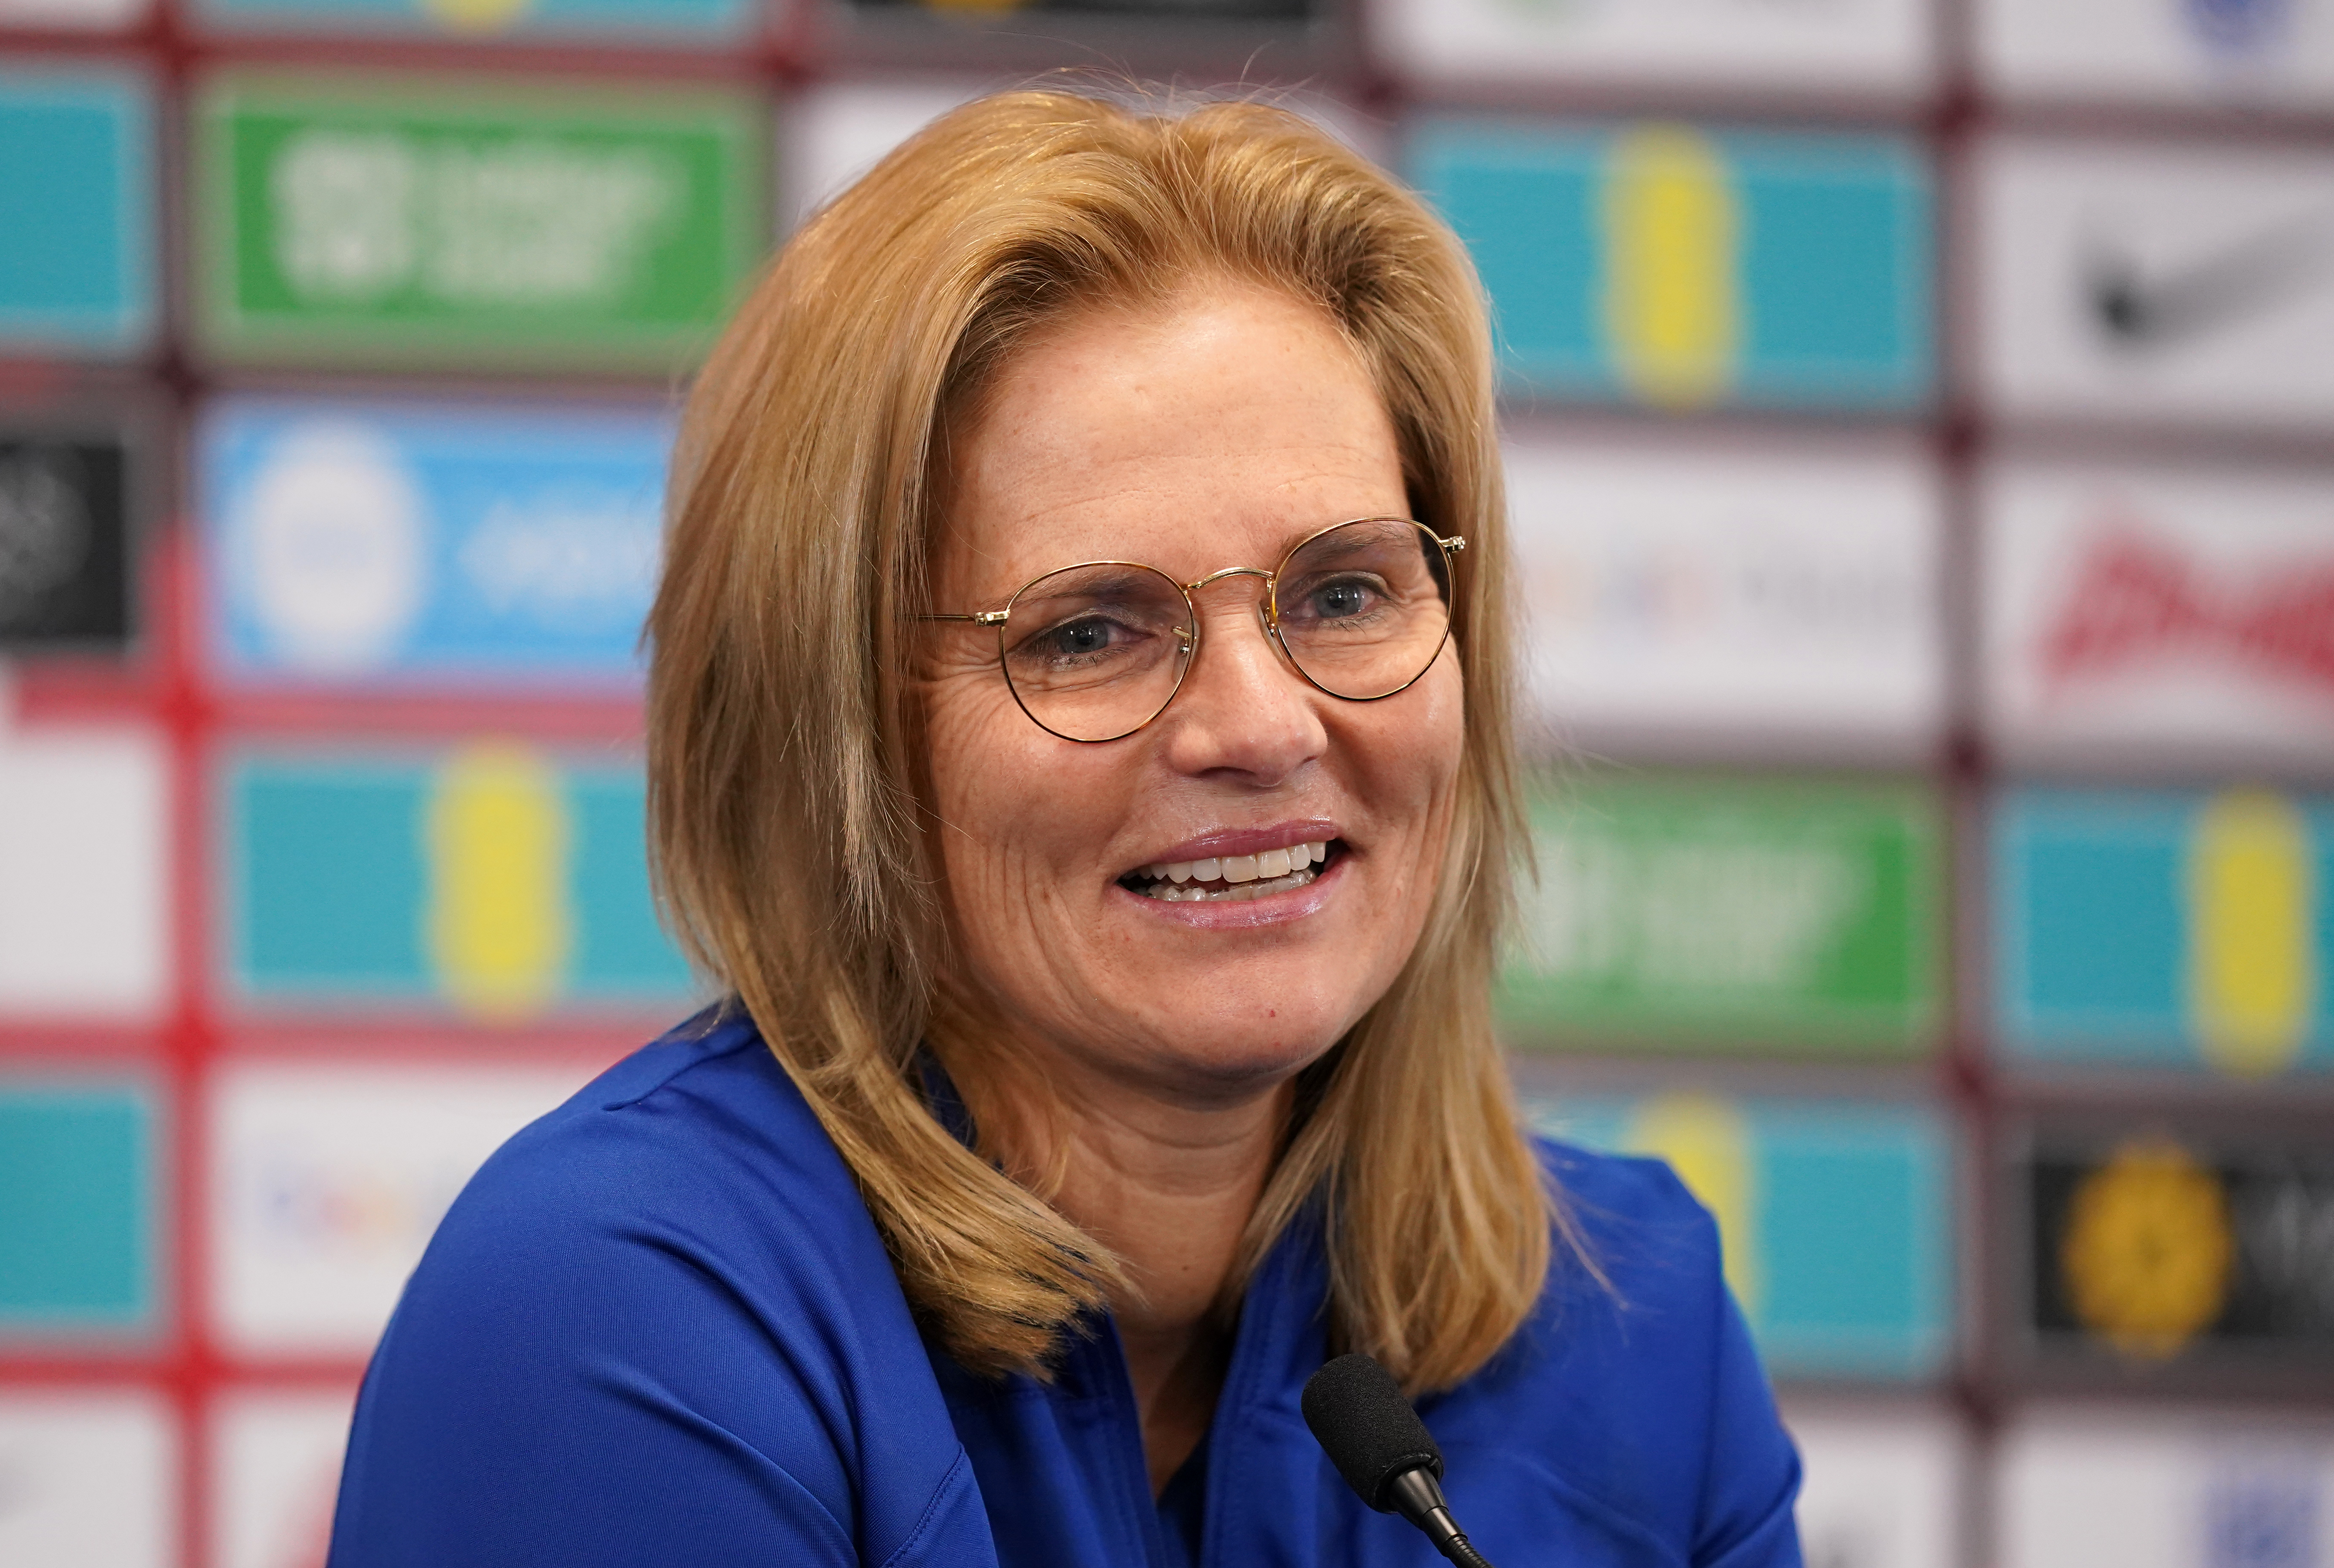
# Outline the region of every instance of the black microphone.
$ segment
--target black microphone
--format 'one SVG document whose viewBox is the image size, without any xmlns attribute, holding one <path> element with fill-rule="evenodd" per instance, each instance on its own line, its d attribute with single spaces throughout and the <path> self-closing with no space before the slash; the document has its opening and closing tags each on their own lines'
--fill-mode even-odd
<svg viewBox="0 0 2334 1568">
<path fill-rule="evenodd" d="M 1353 1352 L 1328 1361 L 1308 1380 L 1301 1399 L 1306 1423 L 1337 1469 L 1364 1502 L 1378 1512 L 1398 1511 L 1425 1534 L 1443 1557 L 1463 1568 L 1492 1568 L 1458 1527 L 1438 1484 L 1445 1465 L 1438 1446 L 1386 1370 L 1367 1355 Z"/>
</svg>

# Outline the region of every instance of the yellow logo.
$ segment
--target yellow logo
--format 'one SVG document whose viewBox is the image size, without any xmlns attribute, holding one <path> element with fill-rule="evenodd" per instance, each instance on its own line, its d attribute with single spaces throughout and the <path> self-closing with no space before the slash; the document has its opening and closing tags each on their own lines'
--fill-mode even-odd
<svg viewBox="0 0 2334 1568">
<path fill-rule="evenodd" d="M 534 1014 L 553 1000 L 564 981 L 571 944 L 568 902 L 570 826 L 565 801 L 555 769 L 535 755 L 518 747 L 486 746 L 458 754 L 443 767 L 434 784 L 426 828 L 430 883 L 425 945 L 447 996 L 466 1011 L 497 1020 Z"/>
<path fill-rule="evenodd" d="M 2059 1263 L 2071 1307 L 2078 1321 L 2128 1355 L 2149 1360 L 2168 1359 L 2218 1317 L 2224 1304 L 2235 1258 L 2225 1194 L 2219 1179 L 2175 1142 L 2158 1140 L 2127 1142 L 2103 1166 L 2084 1177 L 2072 1197 L 2059 1246 Z"/>
<path fill-rule="evenodd" d="M 1755 1315 L 1761 1283 L 1757 1249 L 1758 1185 L 1750 1130 L 1740 1109 L 1723 1100 L 1698 1093 L 1657 1096 L 1642 1104 L 1632 1118 L 1624 1142 L 1631 1150 L 1664 1158 L 1699 1200 L 1712 1213 L 1720 1233 L 1726 1278 L 1747 1315 Z"/>
<path fill-rule="evenodd" d="M 2208 1061 L 2232 1073 L 2252 1078 L 2272 1074 L 2292 1064 L 2309 1033 L 2316 1005 L 2313 854 L 2309 823 L 2292 803 L 2271 792 L 2234 790 L 2218 795 L 2203 810 L 2190 847 L 2187 871 L 2191 921 L 2189 993 L 2193 1024 Z"/>
<path fill-rule="evenodd" d="M 1725 392 L 1732 381 L 1739 347 L 1737 284 L 1741 220 L 1722 154 L 1705 136 L 1687 126 L 1649 126 L 1625 134 L 1611 150 L 1604 185 L 1605 324 L 1616 370 L 1628 389 L 1657 406 L 1686 407 L 1705 403 Z"/>
</svg>

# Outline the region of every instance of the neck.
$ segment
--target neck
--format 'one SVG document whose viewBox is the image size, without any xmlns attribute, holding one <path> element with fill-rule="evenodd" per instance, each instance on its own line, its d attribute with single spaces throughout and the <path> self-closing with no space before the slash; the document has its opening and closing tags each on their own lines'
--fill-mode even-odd
<svg viewBox="0 0 2334 1568">
<path fill-rule="evenodd" d="M 1059 1212 L 1117 1254 L 1133 1290 L 1112 1305 L 1143 1423 L 1153 1489 L 1158 1493 L 1205 1435 L 1229 1362 L 1231 1326 L 1217 1310 L 1247 1226 L 1271 1171 L 1295 1090 L 1287 1080 L 1222 1100 L 1180 1099 L 1118 1082 L 1065 1082 L 1056 1075 L 1054 1087 L 1064 1093 L 1057 1148 L 1008 1150 L 1011 1168 L 1059 1172 L 1050 1201 Z"/>
</svg>

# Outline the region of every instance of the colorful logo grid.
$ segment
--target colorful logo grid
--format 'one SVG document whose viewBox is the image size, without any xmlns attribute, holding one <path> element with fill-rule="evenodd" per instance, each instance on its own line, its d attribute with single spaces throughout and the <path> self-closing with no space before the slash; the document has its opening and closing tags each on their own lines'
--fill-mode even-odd
<svg viewBox="0 0 2334 1568">
<path fill-rule="evenodd" d="M 1771 1370 L 1781 1377 L 1924 1380 L 1943 1371 L 1951 1352 L 1954 1280 L 1951 1143 L 1942 1119 L 1929 1107 L 1845 1101 L 1738 1101 L 1706 1093 L 1674 1092 L 1630 1101 L 1589 1098 L 1536 1102 L 1529 1108 L 1536 1126 L 1551 1135 L 1599 1150 L 1655 1156 L 1670 1163 L 1718 1224 L 1730 1284 Z"/>
<path fill-rule="evenodd" d="M 1583 1144 L 1666 1159 L 1707 1207 L 1808 1471 L 1796 1511 L 1808 1562 L 1855 1568 L 2323 1568 L 2334 1560 L 2334 633 L 2329 584 L 2334 230 L 2326 120 L 2334 4 L 2296 0 L 0 0 L 0 1566 L 313 1568 L 324 1554 L 349 1407 L 370 1344 L 445 1204 L 500 1141 L 703 998 L 653 903 L 642 849 L 641 645 L 680 396 L 772 245 L 926 120 L 983 91 L 1105 61 L 1191 97 L 1258 82 L 1419 188 L 1459 229 L 1492 303 L 1521 629 L 1535 856 L 1497 1006 L 1538 1126 Z"/>
<path fill-rule="evenodd" d="M 690 974 L 659 926 L 648 885 L 642 833 L 643 786 L 636 769 L 560 758 L 518 745 L 482 744 L 430 759 L 282 753 L 246 753 L 226 765 L 222 784 L 227 980 L 245 1005 L 331 1011 L 420 1007 L 499 1023 L 612 1009 L 620 1015 L 679 1015 L 690 1000 Z"/>
<path fill-rule="evenodd" d="M 2247 787 L 2218 792 L 2029 789 L 2010 793 L 1997 804 L 1993 833 L 1997 986 L 2002 1039 L 2015 1060 L 2038 1066 L 2078 1063 L 2146 1069 L 2210 1070 L 2247 1079 L 2334 1067 L 2334 802 Z"/>
<path fill-rule="evenodd" d="M 1508 384 L 1512 390 L 1551 399 L 1635 401 L 1669 409 L 1733 403 L 1856 410 L 1917 408 L 1929 395 L 1931 378 L 1931 183 L 1920 153 L 1900 139 L 1717 131 L 1675 123 L 1595 128 L 1432 120 L 1411 136 L 1409 171 L 1466 241 L 1492 300 Z"/>
</svg>

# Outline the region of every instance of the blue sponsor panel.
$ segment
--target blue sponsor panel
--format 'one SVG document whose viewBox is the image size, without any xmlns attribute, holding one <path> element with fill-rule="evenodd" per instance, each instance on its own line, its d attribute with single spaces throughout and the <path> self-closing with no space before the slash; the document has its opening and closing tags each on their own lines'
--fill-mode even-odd
<svg viewBox="0 0 2334 1568">
<path fill-rule="evenodd" d="M 1741 405 L 1887 411 L 1924 405 L 1933 387 L 1932 176 L 1914 141 L 1895 135 L 1727 132 L 1676 124 L 1596 126 L 1446 120 L 1427 121 L 1409 143 L 1410 175 L 1465 240 L 1491 297 L 1507 390 L 1546 398 L 1682 407 Z"/>
<path fill-rule="evenodd" d="M 156 312 L 154 111 L 144 81 L 123 72 L 35 70 L 0 66 L 0 354 L 114 357 L 144 349 L 152 332 Z"/>
<path fill-rule="evenodd" d="M 692 996 L 690 972 L 658 923 L 648 879 L 643 838 L 644 785 L 637 768 L 558 756 L 509 743 L 487 743 L 429 756 L 255 751 L 232 760 L 223 780 L 226 943 L 231 991 L 249 1005 L 313 1009 L 443 1008 L 491 1024 L 607 1011 L 627 1017 L 685 1007 Z"/>
<path fill-rule="evenodd" d="M 1589 1148 L 1654 1155 L 1668 1161 L 1716 1219 L 1727 1261 L 1727 1275 L 1771 1372 L 1781 1377 L 1900 1381 L 1935 1378 L 1947 1371 L 1953 1351 L 1953 1289 L 1951 1140 L 1939 1112 L 1915 1105 L 1841 1101 L 1737 1100 L 1697 1092 L 1534 1101 L 1529 1107 L 1537 1130 Z"/>
<path fill-rule="evenodd" d="M 205 27 L 220 32 L 390 36 L 433 35 L 481 43 L 503 38 L 709 44 L 741 40 L 752 34 L 760 13 L 754 0 L 196 0 L 195 14 Z"/>
<path fill-rule="evenodd" d="M 148 1090 L 120 1081 L 0 1076 L 0 1345 L 23 1340 L 121 1335 L 151 1329 L 159 1321 L 158 1114 Z"/>
<path fill-rule="evenodd" d="M 198 452 L 213 659 L 231 685 L 632 690 L 641 678 L 639 640 L 656 580 L 671 419 L 660 409 L 573 407 L 290 401 L 235 399 L 214 406 L 200 430 Z"/>
<path fill-rule="evenodd" d="M 2033 788 L 2009 791 L 1997 803 L 1993 827 L 1995 986 L 2002 1046 L 2012 1059 L 2033 1064 L 2184 1070 L 2251 1079 L 2334 1069 L 2334 801 L 2246 787 L 2217 791 Z"/>
</svg>

